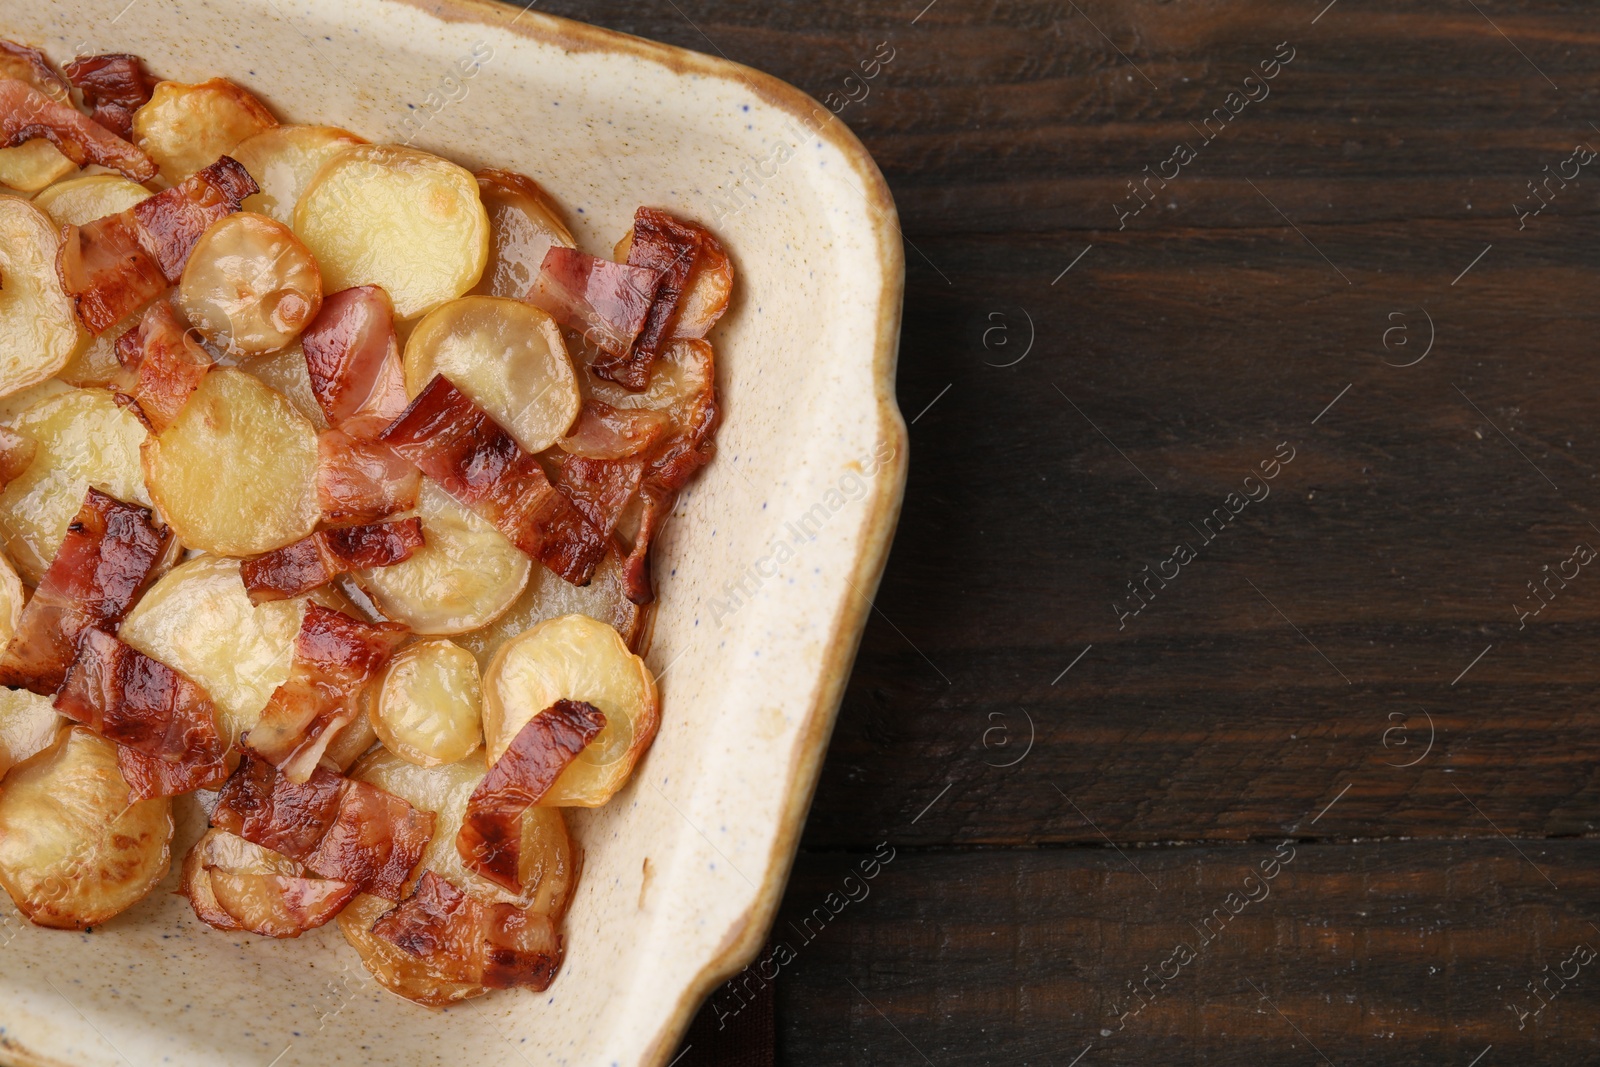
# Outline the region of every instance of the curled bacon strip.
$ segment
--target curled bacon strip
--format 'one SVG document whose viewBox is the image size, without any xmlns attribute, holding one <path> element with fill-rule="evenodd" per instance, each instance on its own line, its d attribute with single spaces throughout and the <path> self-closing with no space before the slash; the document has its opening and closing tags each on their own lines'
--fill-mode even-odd
<svg viewBox="0 0 1600 1067">
<path fill-rule="evenodd" d="M 528 721 L 468 799 L 464 822 L 456 837 L 456 850 L 466 867 L 514 893 L 520 893 L 521 818 L 528 808 L 539 802 L 570 763 L 597 737 L 607 722 L 603 713 L 588 703 L 562 699 Z"/>
<path fill-rule="evenodd" d="M 167 302 L 158 300 L 150 305 L 137 327 L 123 334 L 115 343 L 114 352 L 131 382 L 123 382 L 127 389 L 122 393 L 136 403 L 146 422 L 158 433 L 165 429 L 177 416 L 212 365 L 210 355 L 193 338 Z"/>
<path fill-rule="evenodd" d="M 708 247 L 721 256 L 721 248 L 706 230 L 653 208 L 641 207 L 636 212 L 628 265 L 653 271 L 661 280 L 649 307 L 647 321 L 630 350 L 620 355 L 612 349 L 606 349 L 615 359 L 596 362 L 591 368 L 595 374 L 637 392 L 647 388 L 654 363 L 673 336 L 673 330 L 683 298 L 704 249 Z"/>
<path fill-rule="evenodd" d="M 299 596 L 323 585 L 351 570 L 394 565 L 408 559 L 424 542 L 420 518 L 412 518 L 392 522 L 320 530 L 287 546 L 242 562 L 241 575 L 250 598 L 256 604 Z"/>
<path fill-rule="evenodd" d="M 37 442 L 32 438 L 0 426 L 0 488 L 14 480 L 27 470 L 31 463 L 37 450 Z"/>
<path fill-rule="evenodd" d="M 0 685 L 25 688 L 45 696 L 56 692 L 77 654 L 79 637 L 93 628 L 115 629 L 152 578 L 168 547 L 170 531 L 154 526 L 150 510 L 124 503 L 91 487 L 36 591 L 25 607 L 16 633 L 0 658 Z"/>
<path fill-rule="evenodd" d="M 369 784 L 353 781 L 319 767 L 304 783 L 296 783 L 246 749 L 242 763 L 221 789 L 211 825 L 294 859 L 319 876 L 353 883 L 362 891 L 396 901 L 432 836 L 435 813 L 412 808 L 406 801 Z"/>
<path fill-rule="evenodd" d="M 246 170 L 230 157 L 224 156 L 176 186 L 147 199 L 118 214 L 95 220 L 81 227 L 66 226 L 57 266 L 64 289 L 77 300 L 79 316 L 92 333 L 101 334 L 179 281 L 190 253 L 204 231 L 215 221 L 239 210 L 242 200 L 260 190 Z"/>
<path fill-rule="evenodd" d="M 442 376 L 437 375 L 379 438 L 444 488 L 451 496 L 490 522 L 525 553 L 539 559 L 572 584 L 587 584 L 606 549 L 606 539 L 593 529 L 572 502 L 552 485 L 533 456 L 523 451 L 512 436 Z"/>
<path fill-rule="evenodd" d="M 301 863 L 221 830 L 212 829 L 198 841 L 184 861 L 179 891 L 190 899 L 198 918 L 217 929 L 228 931 L 244 930 L 273 938 L 292 938 L 330 922 L 358 893 L 356 884 L 310 876 Z"/>
<path fill-rule="evenodd" d="M 0 79 L 0 141 L 6 147 L 13 147 L 36 138 L 47 138 L 62 154 L 78 165 L 93 163 L 116 170 L 138 183 L 154 178 L 158 170 L 153 160 L 141 150 L 92 120 L 66 103 L 53 99 L 26 81 L 6 76 Z"/>
<path fill-rule="evenodd" d="M 327 297 L 318 315 L 301 335 L 311 388 L 330 425 L 356 439 L 375 438 L 407 405 L 404 376 L 393 320 L 393 304 L 381 286 L 369 285 L 342 290 Z"/>
<path fill-rule="evenodd" d="M 208 694 L 191 679 L 132 648 L 103 630 L 91 629 L 82 635 L 79 653 L 53 703 L 59 713 L 94 730 L 118 745 L 118 762 L 130 789 L 130 801 L 176 795 L 221 782 L 227 777 L 226 748 L 217 726 L 216 709 Z"/>
<path fill-rule="evenodd" d="M 626 359 L 641 331 L 645 328 L 661 277 L 658 272 L 641 267 L 614 263 L 559 245 L 549 249 L 527 300 L 552 316 L 561 325 L 584 334 L 595 345 L 618 359 Z"/>
<path fill-rule="evenodd" d="M 358 440 L 339 430 L 327 430 L 318 437 L 317 488 L 319 506 L 324 520 L 330 522 L 371 522 L 411 509 L 417 504 L 422 474 L 410 463 L 381 442 Z"/>
<path fill-rule="evenodd" d="M 141 60 L 136 56 L 128 54 L 107 54 L 79 58 L 68 64 L 64 70 L 68 78 L 82 93 L 85 104 L 91 109 L 93 121 L 105 127 L 125 140 L 132 140 L 132 114 L 151 99 L 156 82 L 146 71 Z"/>
<path fill-rule="evenodd" d="M 486 905 L 468 896 L 430 870 L 425 872 L 411 897 L 378 919 L 372 929 L 373 934 L 426 962 L 431 969 L 450 979 L 496 989 L 522 987 L 541 991 L 549 987 L 564 956 L 561 937 L 550 917 L 505 903 Z"/>
<path fill-rule="evenodd" d="M 359 713 L 357 699 L 364 684 L 385 665 L 408 631 L 398 624 L 370 624 L 314 603 L 308 603 L 296 641 L 289 676 L 274 692 L 259 721 L 244 737 L 244 745 L 280 768 L 291 781 L 303 783 L 311 778 L 329 744 Z"/>
</svg>

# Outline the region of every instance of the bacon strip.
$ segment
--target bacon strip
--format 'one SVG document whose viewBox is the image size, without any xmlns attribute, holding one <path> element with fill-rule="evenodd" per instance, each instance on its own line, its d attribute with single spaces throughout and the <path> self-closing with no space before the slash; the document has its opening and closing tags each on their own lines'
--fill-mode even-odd
<svg viewBox="0 0 1600 1067">
<path fill-rule="evenodd" d="M 91 163 L 114 169 L 136 182 L 148 181 L 157 175 L 157 167 L 153 160 L 141 150 L 92 120 L 66 103 L 55 100 L 26 81 L 7 77 L 0 79 L 0 141 L 6 147 L 14 147 L 36 138 L 47 138 L 62 154 L 80 166 Z"/>
<path fill-rule="evenodd" d="M 512 436 L 442 376 L 436 375 L 379 439 L 443 487 L 451 496 L 490 522 L 526 554 L 538 558 L 572 584 L 587 585 L 607 545 L 568 498 L 554 488 L 533 456 L 523 451 Z"/>
<path fill-rule="evenodd" d="M 211 223 L 238 210 L 243 199 L 259 191 L 246 170 L 230 157 L 224 156 L 184 181 L 118 214 L 64 229 L 58 269 L 64 289 L 76 299 L 80 318 L 93 334 L 101 334 L 178 282 L 193 246 Z"/>
<path fill-rule="evenodd" d="M 301 335 L 311 388 L 330 425 L 357 439 L 375 438 L 407 405 L 404 376 L 393 320 L 393 304 L 382 287 L 367 285 L 343 290 L 326 297 L 318 315 Z"/>
<path fill-rule="evenodd" d="M 13 77 L 31 84 L 52 99 L 70 103 L 70 85 L 55 69 L 45 55 L 38 50 L 7 40 L 0 40 L 0 76 Z"/>
<path fill-rule="evenodd" d="M 661 277 L 657 272 L 641 267 L 614 263 L 562 246 L 551 246 L 526 300 L 550 314 L 560 325 L 584 334 L 594 345 L 619 359 L 625 359 L 647 322 Z"/>
<path fill-rule="evenodd" d="M 21 476 L 31 464 L 37 450 L 37 441 L 31 438 L 0 426 L 0 488 Z"/>
<path fill-rule="evenodd" d="M 82 93 L 84 102 L 91 110 L 92 119 L 125 140 L 132 140 L 132 115 L 151 99 L 156 82 L 146 71 L 141 60 L 136 56 L 128 54 L 107 54 L 76 59 L 64 69 L 68 78 Z"/>
<path fill-rule="evenodd" d="M 421 520 L 414 517 L 392 522 L 320 530 L 285 547 L 245 561 L 241 564 L 241 574 L 250 599 L 256 604 L 295 597 L 311 591 L 352 570 L 393 565 L 406 561 L 424 542 Z"/>
<path fill-rule="evenodd" d="M 717 244 L 707 231 L 653 208 L 640 207 L 636 212 L 628 265 L 654 271 L 661 280 L 651 302 L 647 320 L 630 350 L 622 353 L 606 349 L 615 359 L 596 362 L 591 369 L 598 375 L 637 392 L 647 388 L 654 363 L 670 340 L 683 298 L 704 246 Z"/>
<path fill-rule="evenodd" d="M 289 779 L 302 784 L 310 779 L 329 744 L 360 710 L 356 701 L 364 684 L 383 667 L 409 631 L 396 624 L 370 624 L 314 603 L 308 603 L 296 641 L 289 676 L 273 693 L 258 724 L 245 734 L 243 745 L 279 767 Z"/>
<path fill-rule="evenodd" d="M 0 685 L 25 688 L 45 696 L 56 692 L 77 654 L 79 638 L 93 628 L 115 629 L 150 581 L 167 548 L 171 531 L 155 527 L 150 510 L 124 503 L 91 487 L 36 591 L 24 609 L 16 633 L 0 658 Z"/>
<path fill-rule="evenodd" d="M 373 522 L 415 507 L 420 491 L 421 473 L 410 463 L 381 442 L 358 440 L 339 430 L 328 430 L 318 435 L 317 498 L 325 522 Z"/>
<path fill-rule="evenodd" d="M 411 897 L 378 919 L 372 929 L 374 935 L 425 961 L 431 969 L 450 979 L 496 989 L 523 987 L 541 991 L 549 987 L 562 961 L 564 944 L 550 917 L 504 903 L 485 905 L 468 896 L 430 870 L 425 872 Z"/>
<path fill-rule="evenodd" d="M 188 677 L 130 647 L 103 630 L 91 629 L 83 634 L 78 655 L 53 703 L 58 712 L 117 743 L 119 767 L 130 788 L 130 801 L 176 795 L 222 782 L 228 775 L 225 745 L 217 727 L 217 711 L 208 694 Z"/>
<path fill-rule="evenodd" d="M 597 737 L 607 722 L 603 713 L 588 703 L 562 699 L 532 718 L 519 732 L 469 798 L 464 821 L 456 837 L 456 849 L 466 867 L 514 893 L 520 893 L 521 818 L 528 808 L 539 802 L 570 763 Z"/>
<path fill-rule="evenodd" d="M 567 436 L 558 441 L 560 448 L 569 454 L 603 460 L 620 459 L 649 451 L 668 430 L 669 421 L 665 413 L 647 408 L 619 408 L 593 398 L 584 400 L 577 420 Z"/>
<path fill-rule="evenodd" d="M 296 783 L 246 749 L 243 761 L 221 790 L 211 824 L 295 860 L 322 877 L 354 883 L 359 890 L 395 901 L 432 837 L 435 813 L 414 809 L 402 799 L 367 783 L 352 781 L 318 766 L 305 783 Z"/>
<path fill-rule="evenodd" d="M 187 329 L 167 302 L 159 300 L 148 307 L 138 326 L 123 334 L 114 344 L 114 352 L 131 382 L 121 382 L 126 388 L 122 393 L 138 405 L 139 411 L 154 431 L 161 432 L 176 418 L 213 364 L 204 348 L 190 337 Z"/>
<path fill-rule="evenodd" d="M 227 931 L 243 930 L 275 938 L 292 938 L 329 922 L 358 894 L 357 886 L 348 882 L 309 876 L 302 864 L 222 830 L 211 829 L 194 846 L 184 860 L 178 892 L 188 897 L 198 918 L 217 929 Z"/>
</svg>

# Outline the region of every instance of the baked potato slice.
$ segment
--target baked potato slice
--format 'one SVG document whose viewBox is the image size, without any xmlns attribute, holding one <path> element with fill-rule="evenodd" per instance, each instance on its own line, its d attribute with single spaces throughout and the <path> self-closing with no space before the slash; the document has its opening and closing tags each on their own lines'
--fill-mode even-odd
<svg viewBox="0 0 1600 1067">
<path fill-rule="evenodd" d="M 262 554 L 311 534 L 320 513 L 316 496 L 317 439 L 315 429 L 282 395 L 244 371 L 226 366 L 208 372 L 172 424 L 143 447 L 143 465 L 151 498 L 188 548 L 234 556 Z"/>
<path fill-rule="evenodd" d="M 217 929 L 247 931 L 272 938 L 292 938 L 329 922 L 357 893 L 353 883 L 310 876 L 302 865 L 288 857 L 223 830 L 211 829 L 196 843 L 184 861 L 179 892 L 189 898 L 198 917 Z"/>
<path fill-rule="evenodd" d="M 148 189 L 120 175 L 98 174 L 82 176 L 59 182 L 46 188 L 33 198 L 34 205 L 47 213 L 58 226 L 82 226 L 97 219 L 120 213 L 153 195 Z"/>
<path fill-rule="evenodd" d="M 66 720 L 53 709 L 52 697 L 37 695 L 26 689 L 0 689 L 0 790 L 4 787 L 3 779 L 10 769 L 51 746 Z"/>
<path fill-rule="evenodd" d="M 51 218 L 27 200 L 12 196 L 0 196 L 0 395 L 13 393 L 49 378 L 63 368 L 85 340 L 73 303 L 62 287 L 56 264 L 61 232 Z"/>
<path fill-rule="evenodd" d="M 318 432 L 328 429 L 326 418 L 313 392 L 304 351 L 297 342 L 277 353 L 248 361 L 245 369 L 284 396 L 297 411 L 308 420 Z"/>
<path fill-rule="evenodd" d="M 488 169 L 477 173 L 480 195 L 488 215 L 491 235 L 489 257 L 481 280 L 473 292 L 480 295 L 524 299 L 533 286 L 548 251 L 552 246 L 576 248 L 576 241 L 562 220 L 558 205 L 535 181 L 523 175 L 504 170 Z"/>
<path fill-rule="evenodd" d="M 480 672 L 474 654 L 445 638 L 430 638 L 410 644 L 394 654 L 376 687 L 376 695 L 369 710 L 370 723 L 377 736 L 391 752 L 418 766 L 433 767 L 462 760 L 482 746 Z"/>
<path fill-rule="evenodd" d="M 541 622 L 568 614 L 582 614 L 608 624 L 618 632 L 630 650 L 637 651 L 643 638 L 646 610 L 627 598 L 621 560 L 614 550 L 607 553 L 587 586 L 575 586 L 540 564 L 534 567 L 527 586 L 512 606 L 487 626 L 455 638 L 456 642 L 471 651 L 477 657 L 481 671 L 486 669 L 494 656 L 504 644 Z"/>
<path fill-rule="evenodd" d="M 659 724 L 659 700 L 654 678 L 642 659 L 631 652 L 613 627 L 583 615 L 568 615 L 545 621 L 502 646 L 484 675 L 484 730 L 489 761 L 498 760 L 525 724 L 560 700 L 580 701 L 597 707 L 607 719 L 604 729 L 563 772 L 539 803 L 545 806 L 602 806 L 626 781 L 637 762 L 653 740 Z"/>
<path fill-rule="evenodd" d="M 156 84 L 151 99 L 133 115 L 134 143 L 155 161 L 163 179 L 174 186 L 229 153 L 243 141 L 278 124 L 276 119 L 255 96 L 224 78 L 215 78 L 197 85 L 165 81 Z"/>
<path fill-rule="evenodd" d="M 23 585 L 16 571 L 5 557 L 0 555 L 0 649 L 4 648 L 15 635 L 19 625 L 22 611 L 26 598 Z"/>
<path fill-rule="evenodd" d="M 310 252 L 287 226 L 262 214 L 241 211 L 222 218 L 207 229 L 191 251 L 173 304 L 207 341 L 230 356 L 241 359 L 279 351 L 293 343 L 322 307 L 322 274 Z"/>
<path fill-rule="evenodd" d="M 287 124 L 268 129 L 241 142 L 229 154 L 244 166 L 261 190 L 243 202 L 243 210 L 268 216 L 285 225 L 292 225 L 296 206 L 303 192 L 324 163 L 345 148 L 367 142 L 349 131 L 333 127 Z"/>
<path fill-rule="evenodd" d="M 361 894 L 338 915 L 338 926 L 349 944 L 355 949 L 363 964 L 378 983 L 388 990 L 417 1003 L 433 1007 L 443 1007 L 486 994 L 491 991 L 481 984 L 462 982 L 429 967 L 427 963 L 372 933 L 373 925 L 396 906 L 394 902 L 368 894 Z"/>
<path fill-rule="evenodd" d="M 26 193 L 36 193 L 77 170 L 77 165 L 65 156 L 48 140 L 41 138 L 27 141 L 14 147 L 0 149 L 0 185 Z"/>
<path fill-rule="evenodd" d="M 143 899 L 168 872 L 174 825 L 169 797 L 129 803 L 129 789 L 118 768 L 116 745 L 83 727 L 66 730 L 54 745 L 11 770 L 0 793 L 0 882 L 22 913 L 37 925 L 74 930 L 99 925 Z"/>
</svg>

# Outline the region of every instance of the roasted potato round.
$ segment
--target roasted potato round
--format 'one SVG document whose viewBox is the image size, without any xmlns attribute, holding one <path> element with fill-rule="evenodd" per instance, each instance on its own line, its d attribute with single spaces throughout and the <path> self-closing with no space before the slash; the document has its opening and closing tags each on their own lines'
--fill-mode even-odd
<svg viewBox="0 0 1600 1067">
<path fill-rule="evenodd" d="M 297 341 L 280 352 L 248 361 L 246 369 L 269 386 L 285 396 L 292 406 L 320 432 L 328 428 L 326 417 L 312 390 L 305 354 Z"/>
<path fill-rule="evenodd" d="M 488 220 L 473 176 L 455 164 L 416 149 L 391 145 L 356 145 L 331 156 L 304 191 L 296 208 L 294 228 L 321 264 L 327 293 L 369 283 L 383 287 L 392 298 L 398 319 L 412 319 L 472 289 L 480 280 L 488 255 Z"/>
<path fill-rule="evenodd" d="M 273 691 L 289 677 L 293 646 L 304 612 L 304 599 L 273 601 L 253 606 L 241 579 L 239 561 L 205 554 L 179 565 L 153 585 L 130 612 L 117 633 L 121 640 L 191 678 L 209 694 L 219 709 L 219 728 L 229 745 L 256 724 Z"/>
<path fill-rule="evenodd" d="M 16 571 L 4 557 L 0 555 L 0 651 L 8 644 L 16 632 L 25 600 L 24 587 Z"/>
<path fill-rule="evenodd" d="M 502 647 L 486 671 L 484 681 L 484 730 L 490 762 L 498 760 L 524 725 L 561 699 L 584 701 L 599 709 L 607 718 L 603 731 L 565 770 L 540 802 L 543 806 L 601 806 L 625 783 L 636 763 L 653 740 L 659 723 L 659 700 L 653 677 L 642 659 L 632 654 L 614 628 L 583 615 L 568 615 L 543 622 Z"/>
<path fill-rule="evenodd" d="M 473 293 L 521 300 L 527 296 L 540 270 L 546 254 L 551 246 L 575 248 L 576 242 L 564 223 L 553 199 L 532 179 L 510 171 L 490 169 L 479 172 L 477 176 L 481 198 L 489 217 L 491 238 L 489 258 L 481 280 Z"/>
<path fill-rule="evenodd" d="M 223 218 L 206 230 L 191 252 L 178 287 L 175 306 L 205 339 L 234 358 L 260 355 L 281 350 L 294 341 L 322 307 L 322 282 L 319 267 L 308 249 L 287 226 L 264 215 L 241 211 Z"/>
<path fill-rule="evenodd" d="M 243 202 L 243 209 L 268 216 L 286 225 L 292 225 L 296 206 L 303 191 L 325 162 L 344 148 L 366 142 L 349 131 L 333 127 L 298 125 L 282 125 L 264 131 L 240 143 L 229 154 L 245 167 L 261 190 Z"/>
<path fill-rule="evenodd" d="M 156 84 L 151 100 L 136 112 L 133 119 L 134 142 L 157 163 L 162 178 L 174 185 L 212 163 L 250 137 L 277 125 L 277 121 L 256 97 L 226 79 L 215 78 L 201 84 L 187 84 L 165 81 Z"/>
<path fill-rule="evenodd" d="M 148 434 L 139 419 L 117 404 L 108 390 L 67 388 L 53 391 L 8 422 L 10 429 L 34 439 L 38 447 L 32 462 L 23 474 L 0 490 L 0 541 L 26 583 L 36 585 L 58 549 L 69 524 L 80 508 L 90 485 L 125 502 L 149 505 L 138 453 Z"/>
<path fill-rule="evenodd" d="M 48 140 L 41 138 L 27 141 L 14 147 L 0 149 L 0 185 L 26 193 L 35 193 L 77 170 L 77 165 L 65 156 Z"/>
<path fill-rule="evenodd" d="M 457 637 L 455 641 L 476 655 L 481 669 L 485 669 L 502 646 L 539 623 L 567 614 L 582 614 L 608 624 L 617 631 L 631 650 L 637 650 L 644 631 L 645 611 L 628 599 L 625 591 L 620 560 L 614 551 L 608 553 L 596 569 L 589 585 L 580 587 L 567 582 L 542 565 L 536 564 L 524 592 L 507 611 L 485 627 Z"/>
<path fill-rule="evenodd" d="M 129 804 L 129 789 L 118 768 L 115 744 L 80 726 L 65 732 L 57 743 L 10 771 L 0 792 L 0 882 L 25 916 L 40 926 L 75 929 L 99 925 L 142 899 L 167 873 L 174 827 L 170 798 L 162 797 Z"/>
<path fill-rule="evenodd" d="M 55 263 L 61 240 L 59 230 L 51 218 L 27 201 L 14 196 L 0 196 L 0 396 L 45 380 L 62 369 L 85 340 L 72 302 L 62 287 Z"/>
<path fill-rule="evenodd" d="M 281 547 L 311 533 L 320 514 L 315 489 L 317 446 L 315 429 L 281 394 L 237 368 L 217 368 L 207 374 L 174 421 L 159 436 L 149 439 L 142 452 L 149 494 L 186 547 L 227 555 L 255 555 Z"/>
<path fill-rule="evenodd" d="M 56 376 L 59 380 L 77 388 L 105 388 L 126 380 L 121 363 L 115 352 L 116 342 L 128 331 L 138 328 L 150 304 L 146 304 L 136 309 L 121 321 L 100 335 L 90 335 L 87 344 L 81 345 L 67 364 Z"/>
<path fill-rule="evenodd" d="M 437 373 L 443 375 L 504 428 L 530 453 L 542 452 L 567 433 L 582 405 L 576 376 L 558 325 L 547 313 L 519 300 L 475 295 L 450 302 L 429 313 L 412 332 L 405 349 L 404 361 L 407 395 L 415 398 Z"/>
<path fill-rule="evenodd" d="M 13 767 L 49 747 L 66 721 L 53 708 L 53 698 L 35 694 L 26 690 L 0 688 L 0 790 L 5 774 Z"/>
<path fill-rule="evenodd" d="M 446 638 L 432 638 L 408 645 L 393 656 L 381 679 L 369 716 L 373 730 L 387 748 L 409 762 L 426 768 L 459 761 L 482 746 L 480 674 L 474 655 Z"/>
<path fill-rule="evenodd" d="M 491 991 L 483 985 L 456 980 L 437 972 L 422 960 L 372 933 L 372 926 L 395 906 L 393 902 L 368 894 L 360 894 L 339 915 L 337 921 L 340 930 L 378 983 L 388 990 L 415 1002 L 434 1007 L 442 1007 L 486 994 Z"/>
<path fill-rule="evenodd" d="M 309 876 L 302 866 L 288 857 L 221 830 L 211 829 L 196 843 L 184 860 L 179 891 L 189 898 L 199 919 L 218 929 L 247 931 L 274 938 L 294 938 L 331 920 L 354 895 L 353 884 Z"/>
<path fill-rule="evenodd" d="M 416 510 L 422 521 L 425 544 L 402 564 L 353 572 L 353 577 L 387 619 L 405 624 L 421 635 L 448 635 L 464 633 L 489 624 L 514 602 L 528 581 L 533 562 L 484 519 L 459 504 L 432 481 L 423 480 Z"/>
<path fill-rule="evenodd" d="M 58 226 L 81 226 L 100 218 L 119 213 L 151 196 L 150 190 L 120 175 L 98 174 L 78 177 L 52 185 L 33 198 L 34 205 L 47 213 Z"/>
</svg>

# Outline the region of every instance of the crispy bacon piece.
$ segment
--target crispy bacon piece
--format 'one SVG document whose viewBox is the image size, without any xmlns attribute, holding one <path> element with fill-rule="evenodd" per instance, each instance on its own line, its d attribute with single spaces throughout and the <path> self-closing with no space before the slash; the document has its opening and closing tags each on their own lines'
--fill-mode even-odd
<svg viewBox="0 0 1600 1067">
<path fill-rule="evenodd" d="M 275 551 L 244 561 L 241 566 L 241 574 L 250 599 L 256 604 L 299 596 L 323 585 L 350 570 L 393 565 L 407 560 L 424 542 L 420 518 L 416 517 L 393 522 L 325 529 Z"/>
<path fill-rule="evenodd" d="M 670 516 L 677 494 L 647 486 L 640 494 L 643 508 L 638 531 L 622 565 L 623 592 L 633 604 L 646 605 L 654 599 L 649 553 L 654 540 Z"/>
<path fill-rule="evenodd" d="M 85 103 L 91 110 L 93 120 L 125 140 L 132 140 L 132 114 L 151 99 L 156 80 L 150 77 L 139 58 L 129 54 L 107 54 L 78 58 L 65 67 L 65 75 L 81 92 Z"/>
<path fill-rule="evenodd" d="M 523 814 L 546 794 L 562 772 L 605 727 L 605 715 L 589 703 L 562 699 L 529 720 L 469 797 L 463 824 L 456 838 L 457 853 L 468 868 L 516 894 L 522 891 L 519 875 Z"/>
<path fill-rule="evenodd" d="M 179 281 L 193 245 L 214 221 L 239 210 L 242 200 L 260 190 L 246 170 L 230 157 L 224 156 L 184 181 L 118 214 L 64 229 L 58 269 L 64 289 L 77 300 L 79 316 L 92 333 L 101 334 Z"/>
<path fill-rule="evenodd" d="M 301 863 L 221 830 L 212 829 L 197 842 L 185 859 L 178 891 L 189 898 L 198 918 L 217 929 L 228 931 L 244 930 L 273 938 L 292 938 L 330 922 L 359 892 L 355 883 L 310 876 Z"/>
<path fill-rule="evenodd" d="M 56 70 L 45 55 L 39 50 L 6 40 L 0 40 L 0 76 L 17 78 L 30 84 L 54 100 L 70 103 L 70 85 Z"/>
<path fill-rule="evenodd" d="M 77 654 L 79 637 L 92 628 L 114 629 L 137 600 L 166 554 L 171 531 L 154 526 L 150 510 L 124 503 L 91 487 L 36 591 L 24 609 L 16 633 L 0 660 L 0 686 L 23 687 L 45 696 L 56 692 Z"/>
<path fill-rule="evenodd" d="M 37 442 L 31 437 L 20 434 L 0 426 L 0 488 L 19 477 L 30 465 L 37 450 Z"/>
<path fill-rule="evenodd" d="M 289 676 L 273 693 L 258 724 L 244 736 L 244 745 L 280 768 L 294 782 L 306 782 L 311 777 L 329 744 L 360 711 L 357 699 L 362 688 L 385 664 L 409 631 L 397 624 L 370 624 L 314 603 L 309 602 L 296 640 Z"/>
<path fill-rule="evenodd" d="M 323 520 L 330 522 L 373 522 L 412 508 L 416 505 L 420 490 L 421 474 L 411 463 L 380 442 L 358 440 L 339 430 L 328 430 L 320 434 L 318 441 L 317 490 Z"/>
<path fill-rule="evenodd" d="M 670 421 L 665 413 L 651 409 L 624 409 L 592 398 L 584 400 L 577 420 L 568 435 L 558 443 L 562 450 L 573 455 L 602 460 L 621 459 L 651 450 L 667 431 Z"/>
<path fill-rule="evenodd" d="M 435 813 L 415 809 L 402 799 L 367 783 L 352 781 L 318 766 L 305 783 L 296 783 L 247 749 L 243 761 L 221 790 L 211 825 L 292 858 L 322 877 L 354 883 L 359 890 L 392 900 L 400 899 L 403 886 L 432 836 Z"/>
<path fill-rule="evenodd" d="M 217 726 L 215 707 L 207 693 L 189 678 L 127 645 L 103 630 L 91 629 L 82 634 L 78 655 L 55 699 L 54 708 L 69 719 L 84 724 L 118 745 L 118 764 L 130 786 L 130 800 L 177 795 L 220 783 L 227 777 L 226 748 Z"/>
<path fill-rule="evenodd" d="M 564 956 L 561 937 L 550 917 L 506 903 L 486 905 L 468 896 L 430 870 L 425 872 L 412 895 L 376 921 L 372 933 L 426 962 L 430 969 L 450 979 L 496 989 L 524 987 L 542 991 L 550 986 Z"/>
<path fill-rule="evenodd" d="M 93 163 L 113 169 L 138 182 L 148 181 L 158 173 L 155 162 L 141 150 L 67 104 L 53 99 L 23 79 L 0 77 L 0 140 L 4 147 L 14 147 L 36 138 L 47 138 L 62 154 L 78 165 Z"/>
<path fill-rule="evenodd" d="M 561 325 L 584 334 L 594 345 L 618 359 L 625 359 L 647 322 L 654 297 L 661 282 L 660 274 L 647 268 L 614 263 L 562 246 L 551 246 L 526 300 L 550 314 Z"/>
<path fill-rule="evenodd" d="M 616 358 L 596 362 L 591 369 L 598 375 L 637 392 L 647 388 L 654 363 L 673 336 L 673 330 L 683 298 L 704 247 L 711 246 L 720 256 L 721 248 L 706 230 L 653 208 L 640 207 L 636 212 L 628 265 L 654 271 L 661 280 L 650 304 L 647 320 L 630 350 L 620 353 L 607 347 L 606 352 Z"/>
<path fill-rule="evenodd" d="M 157 300 L 148 307 L 139 325 L 125 333 L 115 342 L 114 351 L 125 372 L 118 391 L 132 400 L 153 430 L 159 433 L 175 419 L 212 365 L 210 355 L 192 338 L 167 301 Z"/>
<path fill-rule="evenodd" d="M 326 298 L 318 315 L 301 335 L 311 388 L 330 425 L 359 440 L 375 437 L 407 406 L 404 373 L 393 323 L 393 304 L 381 286 L 369 285 L 345 289 Z"/>
</svg>

